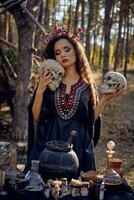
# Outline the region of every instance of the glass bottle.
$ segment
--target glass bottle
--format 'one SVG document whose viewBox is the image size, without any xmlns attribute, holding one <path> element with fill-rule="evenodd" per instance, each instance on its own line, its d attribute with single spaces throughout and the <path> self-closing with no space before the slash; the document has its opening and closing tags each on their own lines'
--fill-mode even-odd
<svg viewBox="0 0 134 200">
<path fill-rule="evenodd" d="M 32 163 L 31 166 L 31 176 L 29 182 L 29 184 L 26 188 L 26 190 L 39 191 L 43 189 L 44 182 L 43 181 L 43 180 L 38 172 L 39 162 L 38 160 L 32 160 L 31 163 Z"/>
</svg>

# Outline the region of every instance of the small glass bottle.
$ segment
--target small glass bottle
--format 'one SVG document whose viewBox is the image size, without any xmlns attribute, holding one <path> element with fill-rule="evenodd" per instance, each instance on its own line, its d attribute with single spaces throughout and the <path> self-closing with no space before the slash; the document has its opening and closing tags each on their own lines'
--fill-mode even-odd
<svg viewBox="0 0 134 200">
<path fill-rule="evenodd" d="M 31 163 L 32 161 L 31 170 L 31 176 L 29 181 L 29 185 L 25 188 L 28 190 L 28 189 L 30 190 L 32 190 L 35 191 L 33 190 L 38 191 L 43 190 L 43 186 L 44 184 L 43 180 L 38 172 L 39 162 L 38 160 L 32 160 Z"/>
<path fill-rule="evenodd" d="M 70 195 L 70 190 L 69 190 L 67 178 L 61 178 L 61 182 L 62 182 L 60 190 L 61 192 L 60 198 L 62 198 L 66 196 L 66 195 Z"/>
</svg>

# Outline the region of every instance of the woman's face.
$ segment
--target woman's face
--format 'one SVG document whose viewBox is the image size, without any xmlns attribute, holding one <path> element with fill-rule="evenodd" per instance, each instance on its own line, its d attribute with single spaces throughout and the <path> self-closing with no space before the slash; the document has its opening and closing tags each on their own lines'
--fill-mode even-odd
<svg viewBox="0 0 134 200">
<path fill-rule="evenodd" d="M 74 48 L 70 42 L 66 39 L 61 39 L 57 41 L 54 46 L 54 51 L 56 60 L 65 68 L 70 66 L 75 65 L 76 59 L 76 54 Z"/>
</svg>

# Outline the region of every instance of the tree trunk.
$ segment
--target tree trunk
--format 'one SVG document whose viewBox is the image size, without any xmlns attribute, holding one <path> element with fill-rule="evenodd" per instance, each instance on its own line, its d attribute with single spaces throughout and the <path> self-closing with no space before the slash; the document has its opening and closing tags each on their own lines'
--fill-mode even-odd
<svg viewBox="0 0 134 200">
<path fill-rule="evenodd" d="M 30 71 L 32 64 L 32 59 L 31 61 L 32 56 L 32 52 L 33 36 L 32 38 L 33 33 L 31 29 L 29 29 L 26 25 L 26 27 L 22 29 L 21 27 L 22 26 L 18 24 L 18 37 L 19 35 L 18 42 L 19 47 L 18 52 L 18 71 L 17 69 L 18 78 L 16 84 L 16 93 L 15 106 L 14 125 L 14 131 L 17 137 L 17 139 L 23 139 L 26 137 L 27 131 L 27 124 L 28 118 L 27 114 L 28 96 L 28 87 L 29 83 Z"/>
<path fill-rule="evenodd" d="M 112 18 L 110 16 L 112 8 L 113 5 L 111 0 L 106 0 L 105 3 L 106 7 L 105 5 L 105 11 L 104 26 L 104 62 L 103 71 L 103 75 L 107 72 L 109 71 L 109 62 L 110 46 L 110 37 L 112 22 Z"/>
<path fill-rule="evenodd" d="M 44 22 L 44 26 L 47 31 L 49 27 L 50 15 L 49 4 L 49 0 L 46 0 L 45 9 Z"/>
<path fill-rule="evenodd" d="M 83 30 L 83 32 L 81 36 L 83 41 L 84 37 L 84 28 L 85 30 L 84 26 L 85 28 L 84 24 L 85 26 L 84 22 L 85 18 L 84 19 L 85 7 L 85 1 L 81 0 L 82 11 L 81 16 L 81 26 Z"/>
<path fill-rule="evenodd" d="M 78 12 L 80 4 L 80 0 L 77 0 L 76 5 L 75 13 L 74 20 L 74 30 L 75 32 L 78 26 Z"/>
<path fill-rule="evenodd" d="M 126 35 L 126 31 L 125 27 L 126 29 L 125 24 L 124 22 L 123 31 L 123 36 L 121 40 L 121 63 L 120 67 L 123 68 L 124 60 L 124 54 L 125 42 Z"/>
<path fill-rule="evenodd" d="M 71 18 L 72 14 L 72 0 L 68 1 L 70 2 L 69 5 L 68 16 L 69 14 L 68 19 L 68 25 L 70 25 L 72 21 L 72 16 Z"/>
<path fill-rule="evenodd" d="M 90 39 L 91 35 L 91 31 L 93 16 L 93 0 L 88 0 L 89 10 L 89 14 L 87 27 L 86 34 L 86 54 L 89 61 L 90 63 L 90 53 L 91 49 L 90 51 L 91 41 L 91 37 Z"/>
<path fill-rule="evenodd" d="M 34 25 L 29 16 L 24 12 L 22 8 L 17 8 L 13 13 L 17 26 L 18 34 L 18 59 L 17 74 L 18 76 L 16 84 L 15 105 L 14 109 L 13 130 L 13 137 L 17 140 L 19 140 L 26 139 L 28 128 L 28 89 L 30 73 L 31 68 L 32 64 L 32 55 L 33 35 Z M 30 11 L 31 9 L 34 4 L 35 6 L 34 1 L 30 1 L 29 5 Z"/>
<path fill-rule="evenodd" d="M 123 9 L 123 1 L 121 0 L 120 11 L 119 18 L 119 22 L 118 37 L 116 46 L 115 55 L 115 61 L 114 66 L 114 70 L 115 72 L 120 63 L 121 55 L 121 35 L 122 25 L 123 19 L 123 15 L 122 11 L 123 13 L 122 7 Z"/>
<path fill-rule="evenodd" d="M 103 64 L 102 63 L 102 50 L 103 40 L 103 36 L 101 36 L 101 41 L 99 54 L 99 65 Z"/>
<path fill-rule="evenodd" d="M 126 78 L 127 74 L 127 70 L 129 59 L 129 13 L 126 17 L 126 24 L 127 22 L 126 26 L 127 30 L 126 36 L 126 40 L 125 53 L 125 57 L 124 70 L 124 75 Z"/>
<path fill-rule="evenodd" d="M 41 35 L 41 30 L 40 29 L 36 29 L 35 34 L 35 38 L 34 47 L 38 47 L 39 41 L 40 43 Z M 43 13 L 44 15 L 43 10 L 43 2 L 41 2 L 41 4 L 39 8 L 38 22 L 41 24 L 42 24 L 43 19 L 42 21 L 43 17 Z"/>
<path fill-rule="evenodd" d="M 94 42 L 93 45 L 93 49 L 92 62 L 91 62 L 93 66 L 94 63 L 96 50 L 96 38 L 97 40 L 96 30 L 94 30 L 93 37 Z"/>
</svg>

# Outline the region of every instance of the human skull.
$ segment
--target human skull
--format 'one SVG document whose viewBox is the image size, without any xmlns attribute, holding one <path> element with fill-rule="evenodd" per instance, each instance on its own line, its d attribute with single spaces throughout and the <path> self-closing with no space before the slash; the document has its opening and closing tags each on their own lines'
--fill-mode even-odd
<svg viewBox="0 0 134 200">
<path fill-rule="evenodd" d="M 101 95 L 102 94 L 107 94 L 116 92 L 120 90 L 125 90 L 127 86 L 127 82 L 126 79 L 121 73 L 117 72 L 110 71 L 105 74 L 103 84 L 101 85 L 99 89 Z"/>
<path fill-rule="evenodd" d="M 50 91 L 55 91 L 59 86 L 60 82 L 62 81 L 62 77 L 64 76 L 65 71 L 63 67 L 55 60 L 51 59 L 48 59 L 46 60 L 40 64 L 39 71 L 40 74 L 42 75 L 46 75 L 50 72 L 52 75 L 52 80 L 48 85 L 48 87 L 52 90 Z"/>
</svg>

